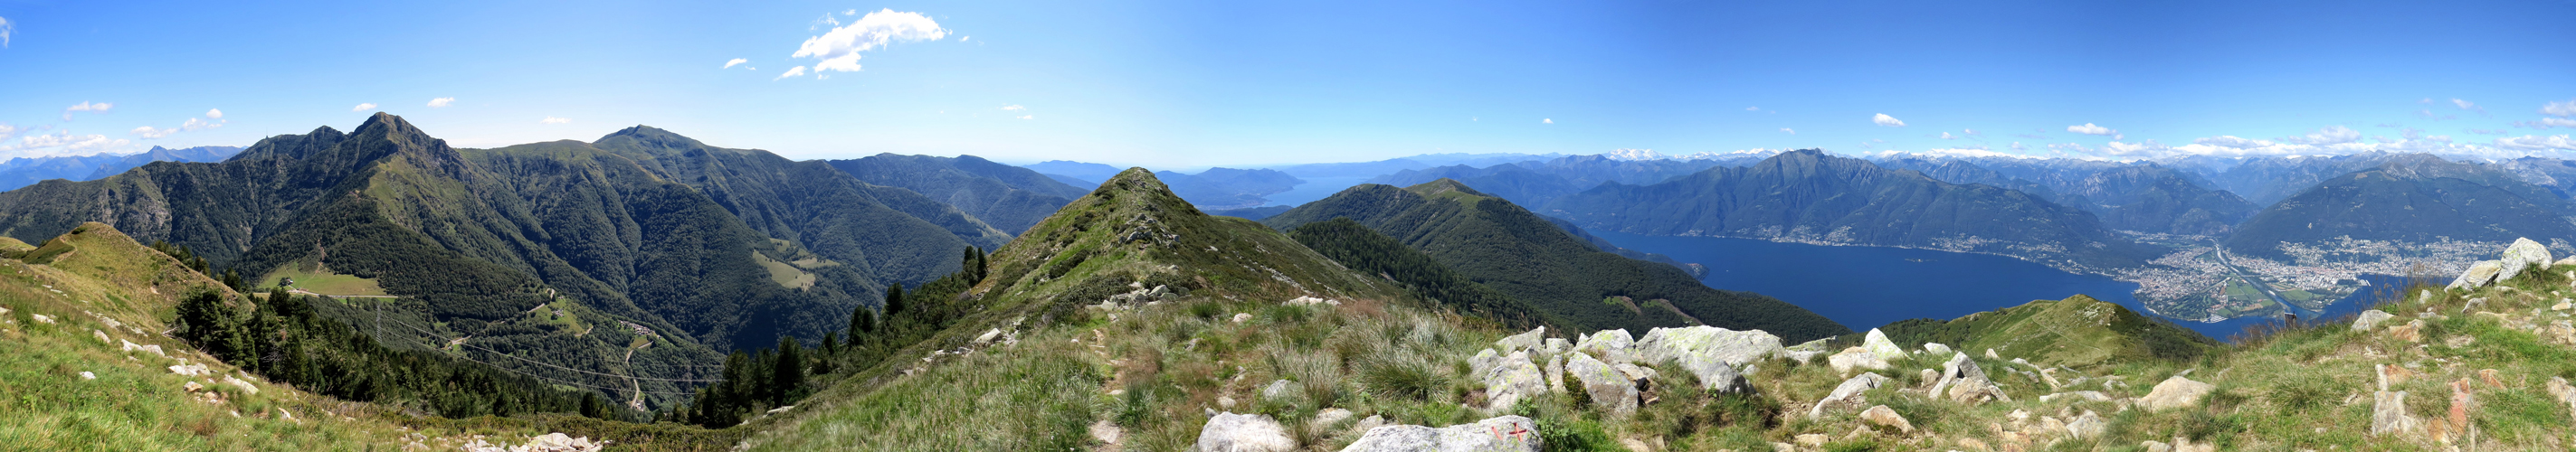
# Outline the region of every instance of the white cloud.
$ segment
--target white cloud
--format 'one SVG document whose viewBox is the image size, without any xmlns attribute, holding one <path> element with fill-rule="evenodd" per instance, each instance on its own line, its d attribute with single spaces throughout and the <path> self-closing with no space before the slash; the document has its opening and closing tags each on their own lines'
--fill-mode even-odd
<svg viewBox="0 0 2576 452">
<path fill-rule="evenodd" d="M 2570 135 L 2542 136 L 2535 136 L 2528 135 L 2520 137 L 2512 137 L 2498 138 L 2494 140 L 2496 146 L 2510 149 L 2526 151 L 2549 150 L 2558 150 L 2565 151 L 2576 150 L 2576 140 L 2571 140 Z"/>
<path fill-rule="evenodd" d="M 854 9 L 847 9 L 842 14 L 846 16 L 855 15 L 857 14 L 858 10 Z"/>
<path fill-rule="evenodd" d="M 2014 142 L 2010 144 L 2010 148 L 2016 151 L 2026 151 L 2028 148 L 2019 142 Z"/>
<path fill-rule="evenodd" d="M 452 97 L 441 97 L 430 100 L 427 104 L 428 107 L 437 108 L 451 105 L 455 99 Z"/>
<path fill-rule="evenodd" d="M 2469 133 L 2487 135 L 2503 135 L 2509 133 L 2509 131 L 2504 129 L 2484 129 L 2473 128 L 2465 130 Z"/>
<path fill-rule="evenodd" d="M 63 120 L 67 121 L 71 120 L 74 112 L 84 112 L 103 113 L 109 111 L 114 105 L 110 103 L 97 103 L 83 102 L 73 106 L 67 107 L 62 115 Z"/>
<path fill-rule="evenodd" d="M 1901 127 L 1906 125 L 1906 123 L 1891 116 L 1883 113 L 1875 114 L 1872 120 L 1875 124 L 1882 126 L 1897 127 Z"/>
<path fill-rule="evenodd" d="M 772 80 L 776 80 L 804 75 L 806 72 L 806 66 L 796 66 L 777 77 Z"/>
<path fill-rule="evenodd" d="M 2329 145 L 2351 143 L 2359 140 L 2361 136 L 2359 132 L 2344 126 L 2336 125 L 2322 128 L 2305 136 L 2288 138 L 2281 140 L 2289 142 L 2312 145 Z"/>
<path fill-rule="evenodd" d="M 1963 129 L 1964 135 L 1973 136 L 1981 136 L 1982 134 L 1972 129 Z"/>
<path fill-rule="evenodd" d="M 2216 137 L 2205 137 L 2194 140 L 2195 144 L 2238 149 L 2265 147 L 2275 145 L 2272 142 L 2254 139 L 2249 139 L 2233 136 L 2218 136 Z"/>
<path fill-rule="evenodd" d="M 1035 119 L 1033 115 L 1023 115 L 1016 117 L 1016 119 L 1029 120 Z"/>
<path fill-rule="evenodd" d="M 4 141 L 14 136 L 18 132 L 19 128 L 15 126 L 5 123 L 0 123 L 0 141 Z"/>
<path fill-rule="evenodd" d="M 2096 125 L 2092 123 L 2087 123 L 2080 125 L 2072 125 L 2065 128 L 2069 132 L 2092 135 L 2107 136 L 2119 135 L 2118 131 L 2109 128 Z"/>
<path fill-rule="evenodd" d="M 0 18 L 0 47 L 7 47 L 14 29 L 13 24 L 4 18 Z"/>
<path fill-rule="evenodd" d="M 207 121 L 196 118 L 188 118 L 179 128 L 183 130 L 197 130 L 222 127 L 228 121 L 220 122 Z"/>
<path fill-rule="evenodd" d="M 14 144 L 0 144 L 0 155 L 19 156 L 39 156 L 64 155 L 99 152 L 121 147 L 130 144 L 129 140 L 110 138 L 104 135 L 72 135 L 65 130 L 57 129 L 53 133 L 32 135 L 24 137 Z"/>
<path fill-rule="evenodd" d="M 2513 123 L 2514 126 L 2542 129 L 2554 127 L 2561 127 L 2576 128 L 2576 119 L 2553 117 L 2545 117 L 2535 121 L 2522 121 Z"/>
<path fill-rule="evenodd" d="M 2449 100 L 2459 108 L 2465 110 L 2476 109 L 2475 103 L 2457 98 L 2453 98 Z"/>
<path fill-rule="evenodd" d="M 2576 99 L 2572 99 L 2564 102 L 2550 102 L 2545 104 L 2541 111 L 2543 114 L 2565 117 L 2576 117 Z"/>
<path fill-rule="evenodd" d="M 1025 111 L 1028 109 L 1021 105 L 1013 104 L 1015 105 L 1008 105 L 1000 108 L 1001 110 L 1010 111 Z"/>
<path fill-rule="evenodd" d="M 368 103 L 362 103 L 353 107 L 351 111 L 354 112 L 358 112 L 370 110 L 377 108 L 378 104 Z"/>
<path fill-rule="evenodd" d="M 1755 106 L 1749 106 L 1744 109 L 1746 111 L 1756 111 L 1760 110 L 1759 107 Z"/>
<path fill-rule="evenodd" d="M 1791 128 L 1780 128 L 1779 130 L 1790 134 L 1795 135 L 1797 132 Z"/>
<path fill-rule="evenodd" d="M 1552 118 L 1543 118 L 1542 121 L 1543 124 L 1553 124 Z"/>
<path fill-rule="evenodd" d="M 1947 132 L 1941 132 L 1939 138 L 1948 140 L 1957 138 L 1951 134 Z"/>
<path fill-rule="evenodd" d="M 813 66 L 818 75 L 827 71 L 860 71 L 860 52 L 871 50 L 899 41 L 923 41 L 943 39 L 951 31 L 943 28 L 930 18 L 916 12 L 897 12 L 887 9 L 867 14 L 844 27 L 835 27 L 824 35 L 808 38 L 790 58 L 810 57 L 822 60 Z"/>
<path fill-rule="evenodd" d="M 206 117 L 216 119 L 220 119 L 224 116 L 222 112 L 218 109 L 210 109 L 205 115 Z"/>
<path fill-rule="evenodd" d="M 734 66 L 746 63 L 749 61 L 743 58 L 735 58 L 729 60 L 723 65 L 722 69 L 728 69 Z"/>
<path fill-rule="evenodd" d="M 130 131 L 129 134 L 146 139 L 159 139 L 180 131 L 177 129 L 156 129 L 150 126 L 141 126 Z"/>
<path fill-rule="evenodd" d="M 572 121 L 566 118 L 547 116 L 540 120 L 540 124 L 564 124 Z"/>
</svg>

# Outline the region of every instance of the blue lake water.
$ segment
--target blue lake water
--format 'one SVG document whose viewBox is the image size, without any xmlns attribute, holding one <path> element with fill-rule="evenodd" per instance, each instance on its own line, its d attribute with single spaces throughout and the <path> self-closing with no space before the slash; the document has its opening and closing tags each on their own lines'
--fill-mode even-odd
<svg viewBox="0 0 2576 452">
<path fill-rule="evenodd" d="M 1360 177 L 1308 177 L 1300 178 L 1306 182 L 1298 185 L 1286 192 L 1264 196 L 1269 201 L 1263 206 L 1294 206 L 1322 199 L 1362 183 L 1372 178 L 1368 176 Z"/>
<path fill-rule="evenodd" d="M 1701 281 L 1713 288 L 1756 292 L 1796 304 L 1859 331 L 1910 318 L 1950 319 L 2043 299 L 2061 299 L 2080 294 L 2148 313 L 2132 295 L 2137 285 L 2103 276 L 2070 273 L 2039 264 L 2001 256 L 1899 248 L 1814 245 L 1728 238 L 1651 236 L 1601 232 L 1592 233 L 1622 247 L 1667 255 L 1679 261 L 1707 265 L 1709 272 Z M 2335 318 L 2358 310 L 2369 300 L 2387 296 L 2401 284 L 2401 278 L 2368 275 L 2374 290 L 2362 291 L 2329 305 L 2322 316 L 2302 312 L 2302 318 Z M 2217 322 L 2167 319 L 2222 341 L 2252 325 L 2278 319 L 2246 318 Z"/>
</svg>

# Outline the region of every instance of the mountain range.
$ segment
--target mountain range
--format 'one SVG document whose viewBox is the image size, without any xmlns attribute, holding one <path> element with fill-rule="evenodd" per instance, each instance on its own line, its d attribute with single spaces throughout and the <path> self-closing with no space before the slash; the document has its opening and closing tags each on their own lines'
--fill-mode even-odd
<svg viewBox="0 0 2576 452">
<path fill-rule="evenodd" d="M 206 146 L 172 149 L 156 146 L 144 152 L 128 155 L 99 154 L 87 156 L 27 157 L 13 158 L 0 163 L 0 190 L 11 190 L 51 179 L 82 181 L 103 178 L 154 162 L 163 161 L 190 162 L 219 162 L 241 152 L 242 148 L 230 146 Z"/>
<path fill-rule="evenodd" d="M 2559 196 L 2549 188 L 2527 183 L 2509 174 L 2481 165 L 2455 163 L 2428 154 L 2392 155 L 2369 169 L 2333 177 L 2269 207 L 2246 222 L 2240 231 L 2229 238 L 2229 248 L 2257 256 L 2281 256 L 2282 244 L 2318 243 L 2343 237 L 2420 243 L 2449 240 L 2501 243 L 2524 237 L 2542 240 L 2576 241 L 2576 227 L 2567 219 L 2576 213 L 2576 205 Z"/>
<path fill-rule="evenodd" d="M 952 158 L 912 155 L 881 154 L 859 159 L 826 161 L 832 166 L 871 184 L 903 188 L 949 205 L 1006 233 L 1017 234 L 1088 191 L 1025 168 L 1005 165 L 968 155 Z"/>
</svg>

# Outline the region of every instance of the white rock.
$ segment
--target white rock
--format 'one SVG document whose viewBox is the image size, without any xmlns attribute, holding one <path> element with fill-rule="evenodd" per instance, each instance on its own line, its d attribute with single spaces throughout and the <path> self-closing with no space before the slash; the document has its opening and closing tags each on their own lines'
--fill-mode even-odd
<svg viewBox="0 0 2576 452">
<path fill-rule="evenodd" d="M 1904 433 L 1912 433 L 1914 428 L 1909 421 L 1889 408 L 1883 405 L 1877 405 L 1863 411 L 1860 416 L 1863 421 L 1876 425 L 1895 428 Z"/>
<path fill-rule="evenodd" d="M 2087 409 L 2084 413 L 2067 422 L 2065 427 L 2071 437 L 2078 439 L 2087 439 L 2099 436 L 2107 431 L 2108 422 L 2097 413 Z"/>
<path fill-rule="evenodd" d="M 1882 370 L 1890 368 L 1890 365 L 1873 352 L 1861 347 L 1850 347 L 1841 352 L 1827 358 L 1828 364 L 1840 375 L 1848 375 L 1857 371 L 1872 370 Z"/>
<path fill-rule="evenodd" d="M 31 317 L 35 322 L 45 324 L 51 324 L 55 323 L 53 317 L 41 314 L 31 314 Z"/>
<path fill-rule="evenodd" d="M 1231 321 L 1234 323 L 1243 323 L 1254 317 L 1249 313 L 1239 313 L 1232 316 Z"/>
<path fill-rule="evenodd" d="M 1945 344 L 1935 343 L 1924 343 L 1923 350 L 1927 358 L 1936 359 L 1944 359 L 1948 356 L 1956 352 Z"/>
<path fill-rule="evenodd" d="M 1826 355 L 1831 352 L 1826 345 L 1830 338 L 1825 339 L 1819 339 L 1784 348 L 1782 353 L 1791 359 L 1803 364 L 1811 362 L 1813 358 Z"/>
<path fill-rule="evenodd" d="M 83 371 L 78 374 L 85 380 L 93 380 L 97 378 L 92 372 L 87 371 Z"/>
<path fill-rule="evenodd" d="M 1000 336 L 1003 332 L 998 328 L 993 328 L 981 334 L 972 341 L 976 344 L 985 344 Z"/>
<path fill-rule="evenodd" d="M 1995 350 L 1991 348 L 1986 349 L 1984 354 L 1986 358 L 1990 359 L 2001 360 L 2001 359 Z"/>
<path fill-rule="evenodd" d="M 1908 356 L 1903 348 L 1892 342 L 1878 329 L 1874 328 L 1867 333 L 1862 346 L 1878 356 L 1882 360 L 1897 360 Z"/>
<path fill-rule="evenodd" d="M 1961 383 L 1967 380 L 1988 380 L 1989 378 L 1985 371 L 1966 355 L 1960 354 L 1947 361 L 1936 382 L 1927 394 L 1937 395 L 1948 394 L 1944 391 L 1953 385 Z"/>
<path fill-rule="evenodd" d="M 1564 370 L 1564 354 L 1550 356 L 1543 373 L 1548 383 L 1550 392 L 1564 392 L 1566 387 L 1563 380 Z"/>
<path fill-rule="evenodd" d="M 2196 406 L 2202 397 L 2215 389 L 2215 385 L 2199 382 L 2177 375 L 2160 383 L 2151 390 L 2149 394 L 2138 399 L 2139 405 L 2150 411 L 2161 411 L 2169 409 Z"/>
<path fill-rule="evenodd" d="M 1827 396 L 1811 407 L 1808 417 L 1814 419 L 1821 417 L 1826 411 L 1857 409 L 1862 405 L 1868 403 L 1862 393 L 1879 387 L 1890 380 L 1886 377 L 1873 373 L 1863 373 L 1840 384 Z"/>
<path fill-rule="evenodd" d="M 2368 331 L 2376 328 L 2378 324 L 2387 320 L 2394 318 L 2395 316 L 2386 312 L 2375 309 L 2364 311 L 2357 315 L 2355 320 L 2351 326 L 2351 330 L 2356 331 Z"/>
<path fill-rule="evenodd" d="M 1256 414 L 1237 414 L 1228 412 L 1212 417 L 1203 428 L 1195 444 L 1195 450 L 1201 452 L 1288 452 L 1296 449 L 1296 445 L 1283 426 L 1268 416 Z"/>
<path fill-rule="evenodd" d="M 2500 260 L 2501 267 L 2496 277 L 2496 281 L 2509 281 L 2525 270 L 2535 267 L 2545 267 L 2551 263 L 2550 253 L 2546 246 L 2526 238 L 2518 238 L 2503 253 Z"/>
<path fill-rule="evenodd" d="M 1316 415 L 1308 422 L 1312 425 L 1319 426 L 1329 426 L 1352 419 L 1355 415 L 1352 411 L 1340 408 L 1329 408 L 1318 411 Z"/>
<path fill-rule="evenodd" d="M 1488 410 L 1508 410 L 1521 400 L 1534 398 L 1547 393 L 1549 386 L 1539 367 L 1531 362 L 1525 350 L 1514 352 L 1505 358 L 1481 379 L 1487 390 Z"/>
<path fill-rule="evenodd" d="M 2374 395 L 2373 413 L 2370 434 L 2375 436 L 2414 432 L 2422 422 L 2407 413 L 2405 402 L 2408 393 L 2401 391 L 2394 392 L 2386 391 L 2376 391 Z"/>
<path fill-rule="evenodd" d="M 2501 273 L 2503 266 L 2501 261 L 2490 260 L 2474 263 L 2446 287 L 2450 289 L 2458 289 L 2482 287 L 2493 281 L 2496 275 Z"/>
<path fill-rule="evenodd" d="M 1469 358 L 1470 370 L 1469 377 L 1480 380 L 1493 369 L 1500 364 L 1502 356 L 1494 349 L 1488 348 L 1480 351 Z"/>
<path fill-rule="evenodd" d="M 103 344 L 112 343 L 114 342 L 105 332 L 93 329 L 92 331 L 95 338 Z"/>
<path fill-rule="evenodd" d="M 224 383 L 233 385 L 247 394 L 257 394 L 259 391 L 257 387 L 246 381 L 238 379 L 228 375 L 224 377 Z"/>
<path fill-rule="evenodd" d="M 1535 421 L 1519 416 L 1502 416 L 1473 423 L 1435 429 L 1426 426 L 1408 425 L 1383 426 L 1368 430 L 1362 437 L 1341 450 L 1347 452 L 1532 452 L 1540 450 L 1541 442 Z"/>
<path fill-rule="evenodd" d="M 1740 367 L 1777 355 L 1783 351 L 1780 338 L 1760 330 L 1735 331 L 1711 326 L 1696 326 L 1681 328 L 1654 328 L 1634 344 L 1637 356 L 1647 363 L 1680 362 L 1686 357 L 1696 356 L 1715 359 L 1731 367 Z"/>
<path fill-rule="evenodd" d="M 1624 362 L 1622 358 L 1631 355 L 1630 347 L 1634 344 L 1633 337 L 1624 329 L 1601 330 L 1594 334 L 1580 338 L 1575 346 L 1575 350 L 1600 353 L 1602 358 Z"/>
<path fill-rule="evenodd" d="M 1505 337 L 1495 342 L 1496 347 L 1505 352 L 1527 349 L 1538 349 L 1544 346 L 1544 340 L 1545 326 L 1540 326 L 1530 331 Z"/>
<path fill-rule="evenodd" d="M 197 376 L 210 375 L 212 372 L 207 369 L 204 365 L 190 364 L 192 365 L 185 365 L 167 366 L 173 373 L 185 376 Z"/>
<path fill-rule="evenodd" d="M 1577 380 L 1568 384 L 1581 383 L 1582 389 L 1595 406 L 1612 413 L 1623 415 L 1633 412 L 1637 408 L 1639 391 L 1633 380 L 1610 365 L 1584 354 L 1571 354 L 1566 366 L 1567 373 Z"/>
<path fill-rule="evenodd" d="M 1545 338 L 1545 353 L 1549 355 L 1554 355 L 1563 353 L 1572 349 L 1572 344 L 1564 338 Z"/>
</svg>

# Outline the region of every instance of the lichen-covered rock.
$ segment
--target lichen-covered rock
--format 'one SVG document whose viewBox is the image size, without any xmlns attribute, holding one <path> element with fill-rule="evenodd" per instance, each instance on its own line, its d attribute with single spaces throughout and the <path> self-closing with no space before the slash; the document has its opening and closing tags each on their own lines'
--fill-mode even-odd
<svg viewBox="0 0 2576 452">
<path fill-rule="evenodd" d="M 1889 378 L 1873 373 L 1863 373 L 1840 384 L 1827 396 L 1811 407 L 1807 417 L 1811 419 L 1820 418 L 1825 412 L 1855 409 L 1866 403 L 1866 398 L 1862 396 L 1863 392 L 1877 388 L 1888 382 Z"/>
<path fill-rule="evenodd" d="M 1546 326 L 1540 326 L 1530 331 L 1506 337 L 1495 342 L 1495 346 L 1505 352 L 1521 350 L 1537 350 L 1544 346 L 1544 334 L 1546 330 Z"/>
<path fill-rule="evenodd" d="M 1970 378 L 1984 380 L 1989 378 L 1983 369 L 1965 354 L 1958 354 L 1945 363 L 1942 371 L 1938 374 L 1929 394 L 1943 394 L 1948 387 Z"/>
<path fill-rule="evenodd" d="M 2065 423 L 2064 427 L 2070 437 L 2077 439 L 2087 439 L 2099 436 L 2107 432 L 2108 421 L 2092 410 L 2086 410 L 2080 415 Z"/>
<path fill-rule="evenodd" d="M 1541 449 L 1542 443 L 1534 420 L 1519 416 L 1502 416 L 1473 423 L 1437 428 L 1414 425 L 1395 425 L 1378 427 L 1368 430 L 1362 437 L 1341 450 L 1348 452 L 1535 452 Z"/>
<path fill-rule="evenodd" d="M 1571 354 L 1566 364 L 1567 373 L 1574 377 L 1579 383 L 1594 405 L 1607 412 L 1623 415 L 1634 412 L 1638 404 L 1639 390 L 1632 379 L 1612 366 L 1586 354 Z"/>
<path fill-rule="evenodd" d="M 2138 404 L 2151 412 L 2198 405 L 2202 397 L 2215 389 L 2214 385 L 2196 381 L 2177 375 L 2158 384 L 2147 395 L 2140 398 Z"/>
<path fill-rule="evenodd" d="M 1783 355 L 1802 364 L 1810 363 L 1816 357 L 1829 355 L 1832 351 L 1826 347 L 1831 338 L 1815 340 L 1784 348 L 1782 352 Z"/>
<path fill-rule="evenodd" d="M 1877 370 L 1889 369 L 1890 365 L 1876 354 L 1861 347 L 1851 347 L 1827 358 L 1829 366 L 1835 370 L 1838 375 L 1849 375 L 1856 371 Z"/>
<path fill-rule="evenodd" d="M 1904 433 L 1911 433 L 1915 430 L 1908 420 L 1891 409 L 1883 405 L 1869 407 L 1860 414 L 1860 418 L 1869 424 L 1892 428 Z"/>
<path fill-rule="evenodd" d="M 1945 344 L 1935 343 L 1925 343 L 1923 346 L 1923 352 L 1926 357 L 1936 359 L 1944 359 L 1956 352 Z"/>
<path fill-rule="evenodd" d="M 1479 352 L 1468 359 L 1471 371 L 1470 375 L 1479 378 L 1490 371 L 1501 362 L 1501 354 L 1488 347 Z"/>
<path fill-rule="evenodd" d="M 2493 281 L 2503 268 L 2502 261 L 2488 260 L 2473 264 L 2446 287 L 2452 289 L 2457 289 L 2481 287 Z"/>
<path fill-rule="evenodd" d="M 2358 314 L 2351 326 L 2351 331 L 2368 331 L 2376 328 L 2378 324 L 2387 320 L 2394 318 L 2394 315 L 2376 309 L 2364 311 Z"/>
<path fill-rule="evenodd" d="M 1549 386 L 1540 368 L 1527 357 L 1527 351 L 1516 351 L 1503 359 L 1492 371 L 1484 375 L 1481 381 L 1487 388 L 1488 410 L 1508 410 L 1521 400 L 1532 398 L 1547 393 Z"/>
<path fill-rule="evenodd" d="M 1574 351 L 1598 353 L 1602 359 L 1619 362 L 1625 362 L 1633 353 L 1631 347 L 1634 342 L 1633 337 L 1624 329 L 1601 330 L 1592 335 L 1582 337 L 1574 347 Z"/>
<path fill-rule="evenodd" d="M 1199 452 L 1288 452 L 1296 449 L 1297 445 L 1283 426 L 1267 415 L 1253 414 L 1237 414 L 1228 412 L 1219 414 L 1209 419 L 1197 440 L 1195 450 Z"/>
<path fill-rule="evenodd" d="M 1862 346 L 1878 356 L 1882 360 L 1897 360 L 1908 356 L 1903 348 L 1892 342 L 1880 329 L 1872 328 L 1866 335 Z"/>
<path fill-rule="evenodd" d="M 1737 331 L 1708 326 L 1695 326 L 1682 328 L 1654 328 L 1633 345 L 1637 356 L 1646 363 L 1655 364 L 1680 361 L 1687 357 L 1712 358 L 1729 366 L 1738 368 L 1780 353 L 1783 349 L 1780 337 L 1758 330 Z"/>
<path fill-rule="evenodd" d="M 2495 278 L 2496 281 L 2509 281 L 2524 271 L 2536 267 L 2544 268 L 2552 263 L 2552 259 L 2549 251 L 2544 245 L 2526 238 L 2517 238 L 2503 253 L 2499 261 L 2501 267 Z"/>
</svg>

